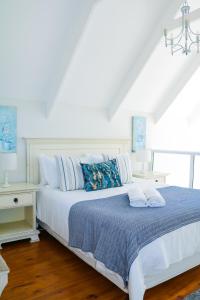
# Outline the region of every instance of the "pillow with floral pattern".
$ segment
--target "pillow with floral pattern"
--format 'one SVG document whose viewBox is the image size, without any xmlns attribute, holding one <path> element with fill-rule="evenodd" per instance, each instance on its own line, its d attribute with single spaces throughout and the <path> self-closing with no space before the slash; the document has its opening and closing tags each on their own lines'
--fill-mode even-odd
<svg viewBox="0 0 200 300">
<path fill-rule="evenodd" d="M 110 188 L 118 187 L 122 186 L 122 185 L 117 165 L 116 159 L 112 159 L 105 162 L 93 164 L 85 164 L 81 163 L 82 170 L 84 179 L 84 187 L 87 192 L 92 191 Z"/>
</svg>

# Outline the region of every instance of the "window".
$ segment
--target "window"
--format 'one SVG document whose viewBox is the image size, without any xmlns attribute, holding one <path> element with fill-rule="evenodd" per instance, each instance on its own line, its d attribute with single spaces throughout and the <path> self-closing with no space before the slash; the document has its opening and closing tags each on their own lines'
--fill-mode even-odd
<svg viewBox="0 0 200 300">
<path fill-rule="evenodd" d="M 198 155 L 199 156 L 195 156 L 194 171 L 194 176 L 193 187 L 199 189 L 200 189 L 200 156 Z"/>
<path fill-rule="evenodd" d="M 166 179 L 166 183 L 170 185 L 176 185 L 184 187 L 189 187 L 190 177 L 190 155 L 186 154 L 168 153 L 164 153 L 154 152 L 154 162 L 153 169 L 154 171 L 167 173 L 169 174 Z M 198 176 L 199 178 L 200 180 L 200 157 L 198 163 L 199 174 Z M 199 188 L 200 186 L 200 181 L 199 179 Z"/>
</svg>

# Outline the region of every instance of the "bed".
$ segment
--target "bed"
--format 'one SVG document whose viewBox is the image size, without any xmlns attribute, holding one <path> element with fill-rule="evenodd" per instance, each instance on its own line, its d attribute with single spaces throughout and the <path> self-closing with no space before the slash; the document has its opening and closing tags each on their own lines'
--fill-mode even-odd
<svg viewBox="0 0 200 300">
<path fill-rule="evenodd" d="M 71 207 L 77 203 L 86 200 L 92 200 L 126 193 L 130 186 L 126 184 L 122 187 L 88 193 L 82 190 L 63 193 L 64 192 L 46 187 L 42 187 L 38 193 L 37 210 L 37 215 L 42 227 L 69 249 L 128 294 L 130 300 L 142 300 L 146 290 L 178 275 L 200 264 L 200 222 L 196 222 L 180 228 L 157 239 L 146 246 L 142 249 L 132 265 L 130 270 L 128 286 L 126 287 L 121 277 L 116 273 L 106 268 L 104 264 L 96 260 L 91 253 L 86 253 L 78 249 L 68 247 L 68 240 L 69 236 L 68 227 L 68 218 Z M 38 183 L 38 158 L 39 154 L 45 154 L 52 155 L 65 152 L 71 154 L 96 153 L 103 153 L 101 152 L 116 154 L 128 151 L 130 146 L 130 140 L 98 140 L 46 139 L 27 139 L 27 178 L 30 183 Z"/>
</svg>

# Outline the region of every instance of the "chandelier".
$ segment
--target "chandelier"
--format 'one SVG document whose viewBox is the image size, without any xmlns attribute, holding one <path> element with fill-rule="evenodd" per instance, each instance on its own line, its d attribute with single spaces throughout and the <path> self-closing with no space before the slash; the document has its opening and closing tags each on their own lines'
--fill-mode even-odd
<svg viewBox="0 0 200 300">
<path fill-rule="evenodd" d="M 187 1 L 184 1 L 184 2 L 181 8 L 182 20 L 182 28 L 179 34 L 176 36 L 171 35 L 171 37 L 168 37 L 168 33 L 167 29 L 164 29 L 165 45 L 166 47 L 170 47 L 172 55 L 178 51 L 182 51 L 183 54 L 188 55 L 191 51 L 191 47 L 195 46 L 198 54 L 200 51 L 200 34 L 198 33 L 193 32 L 190 26 L 189 18 L 190 8 Z"/>
</svg>

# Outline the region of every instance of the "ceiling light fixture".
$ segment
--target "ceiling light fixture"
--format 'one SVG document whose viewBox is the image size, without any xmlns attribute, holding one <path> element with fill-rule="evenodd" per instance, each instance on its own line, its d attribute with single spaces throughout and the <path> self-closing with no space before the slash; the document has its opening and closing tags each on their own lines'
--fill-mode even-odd
<svg viewBox="0 0 200 300">
<path fill-rule="evenodd" d="M 168 33 L 167 29 L 164 29 L 165 45 L 166 47 L 170 47 L 172 55 L 178 51 L 182 51 L 183 54 L 188 55 L 191 51 L 192 46 L 196 45 L 197 53 L 199 53 L 200 51 L 200 34 L 198 33 L 193 32 L 190 26 L 189 18 L 190 10 L 190 6 L 189 6 L 187 1 L 184 1 L 184 2 L 181 8 L 182 18 L 182 28 L 180 32 L 177 36 L 174 37 L 172 33 L 170 38 L 169 36 L 168 38 Z"/>
</svg>

